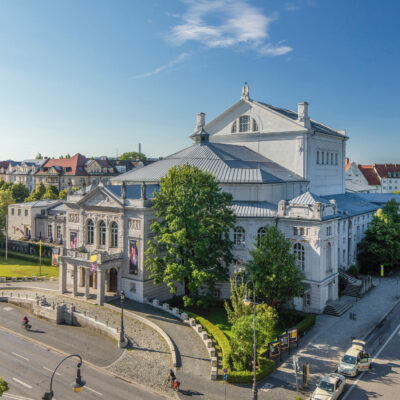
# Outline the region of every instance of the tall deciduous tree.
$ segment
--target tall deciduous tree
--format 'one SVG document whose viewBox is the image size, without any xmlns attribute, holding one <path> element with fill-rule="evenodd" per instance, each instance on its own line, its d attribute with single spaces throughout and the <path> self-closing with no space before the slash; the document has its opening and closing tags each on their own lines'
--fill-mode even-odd
<svg viewBox="0 0 400 400">
<path fill-rule="evenodd" d="M 42 198 L 42 199 L 51 200 L 58 199 L 59 197 L 59 192 L 57 188 L 53 185 L 49 185 L 46 189 L 46 190 Z"/>
<path fill-rule="evenodd" d="M 11 192 L 13 197 L 17 203 L 23 202 L 29 195 L 29 191 L 27 187 L 22 183 L 21 182 L 19 183 L 13 184 L 13 186 L 11 188 Z"/>
<path fill-rule="evenodd" d="M 359 246 L 360 251 L 359 256 L 360 267 L 363 272 L 372 273 L 378 273 L 382 264 L 389 269 L 400 265 L 400 227 L 398 211 L 399 205 L 394 201 L 387 203 L 384 209 L 379 209 L 375 214 L 365 233 L 365 235 Z"/>
<path fill-rule="evenodd" d="M 301 296 L 304 290 L 304 288 L 301 282 L 304 276 L 297 266 L 291 250 L 292 244 L 276 226 L 264 226 L 265 233 L 250 252 L 251 259 L 246 265 L 246 275 L 248 274 L 254 282 L 256 287 L 256 295 L 268 302 L 277 301 L 283 303 L 297 296 Z"/>
<path fill-rule="evenodd" d="M 5 227 L 5 223 L 9 205 L 15 203 L 15 200 L 12 195 L 11 190 L 0 190 L 0 227 L 1 229 Z"/>
<path fill-rule="evenodd" d="M 37 201 L 43 199 L 43 197 L 46 191 L 46 188 L 42 182 L 40 182 L 36 189 L 31 192 L 29 196 L 25 199 L 25 202 L 33 201 Z"/>
<path fill-rule="evenodd" d="M 235 216 L 230 206 L 233 197 L 229 194 L 222 192 L 214 176 L 199 169 L 188 165 L 172 168 L 167 175 L 160 181 L 160 192 L 156 194 L 153 207 L 156 213 L 157 221 L 151 226 L 154 236 L 146 253 L 146 266 L 150 272 L 150 276 L 156 283 L 165 282 L 173 294 L 176 289 L 174 283 L 178 282 L 184 285 L 185 293 L 184 299 L 186 304 L 193 304 L 201 285 L 205 285 L 211 290 L 217 282 L 227 279 L 229 265 L 233 259 L 231 251 L 233 244 L 229 237 L 229 232 L 235 222 Z"/>
</svg>

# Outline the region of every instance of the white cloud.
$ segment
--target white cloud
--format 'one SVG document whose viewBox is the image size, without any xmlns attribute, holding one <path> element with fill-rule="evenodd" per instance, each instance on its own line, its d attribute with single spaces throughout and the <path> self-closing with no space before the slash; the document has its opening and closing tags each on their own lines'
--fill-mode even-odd
<svg viewBox="0 0 400 400">
<path fill-rule="evenodd" d="M 187 7 L 186 12 L 182 14 L 180 23 L 172 28 L 171 32 L 168 39 L 173 44 L 178 46 L 190 41 L 197 41 L 210 48 L 223 47 L 240 47 L 246 46 L 257 51 L 261 50 L 267 46 L 266 42 L 269 37 L 268 31 L 270 23 L 277 19 L 276 15 L 267 16 L 263 14 L 261 10 L 251 5 L 245 0 L 183 0 Z M 266 51 L 264 50 L 259 53 L 265 55 L 280 55 L 278 51 Z M 285 46 L 286 52 L 292 50 L 289 46 Z"/>
<path fill-rule="evenodd" d="M 292 51 L 293 49 L 292 47 L 288 46 L 274 46 L 270 44 L 267 44 L 267 45 L 260 47 L 258 50 L 261 55 L 276 56 L 278 56 L 286 54 Z"/>
<path fill-rule="evenodd" d="M 151 71 L 141 74 L 134 76 L 133 75 L 133 79 L 138 79 L 147 78 L 151 76 L 156 75 L 177 65 L 181 63 L 186 59 L 189 57 L 189 53 L 183 53 L 169 62 Z"/>
</svg>

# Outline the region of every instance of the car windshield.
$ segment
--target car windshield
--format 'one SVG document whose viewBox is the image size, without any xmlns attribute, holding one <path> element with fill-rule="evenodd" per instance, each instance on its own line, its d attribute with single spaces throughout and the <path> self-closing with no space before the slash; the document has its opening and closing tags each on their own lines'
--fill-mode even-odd
<svg viewBox="0 0 400 400">
<path fill-rule="evenodd" d="M 331 383 L 325 381 L 321 381 L 319 385 L 319 388 L 329 392 L 333 392 L 334 390 L 334 385 Z"/>
<path fill-rule="evenodd" d="M 342 361 L 343 362 L 350 364 L 356 364 L 356 358 L 354 356 L 344 355 Z"/>
</svg>

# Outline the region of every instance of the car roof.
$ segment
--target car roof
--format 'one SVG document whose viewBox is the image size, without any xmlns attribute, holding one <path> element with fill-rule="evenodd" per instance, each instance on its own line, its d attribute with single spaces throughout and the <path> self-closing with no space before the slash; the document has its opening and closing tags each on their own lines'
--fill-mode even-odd
<svg viewBox="0 0 400 400">
<path fill-rule="evenodd" d="M 329 374 L 325 376 L 322 380 L 327 382 L 330 383 L 335 384 L 339 379 L 339 377 L 335 374 Z"/>
<path fill-rule="evenodd" d="M 352 357 L 357 357 L 359 353 L 364 349 L 359 347 L 360 346 L 355 346 L 353 345 L 350 349 L 349 348 L 345 354 L 345 355 L 354 356 Z"/>
</svg>

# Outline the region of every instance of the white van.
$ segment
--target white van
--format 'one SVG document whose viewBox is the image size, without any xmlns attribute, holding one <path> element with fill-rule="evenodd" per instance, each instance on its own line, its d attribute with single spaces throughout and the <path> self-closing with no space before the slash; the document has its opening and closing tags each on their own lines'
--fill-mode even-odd
<svg viewBox="0 0 400 400">
<path fill-rule="evenodd" d="M 366 343 L 360 340 L 352 340 L 352 346 L 347 351 L 339 364 L 337 369 L 338 373 L 345 375 L 351 376 L 355 376 L 361 371 L 369 370 L 371 366 L 372 359 L 364 350 Z"/>
</svg>

